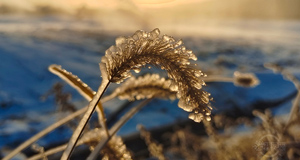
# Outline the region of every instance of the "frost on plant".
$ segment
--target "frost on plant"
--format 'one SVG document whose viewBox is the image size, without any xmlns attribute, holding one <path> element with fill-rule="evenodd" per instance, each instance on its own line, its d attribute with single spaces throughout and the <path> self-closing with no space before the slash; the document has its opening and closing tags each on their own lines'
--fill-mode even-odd
<svg viewBox="0 0 300 160">
<path fill-rule="evenodd" d="M 236 86 L 247 87 L 254 87 L 258 85 L 260 83 L 256 76 L 252 73 L 241 73 L 237 71 L 235 72 L 234 73 L 234 83 Z"/>
<path fill-rule="evenodd" d="M 204 82 L 201 78 L 206 76 L 189 61 L 192 60 L 198 60 L 191 50 L 187 50 L 183 45 L 181 40 L 176 41 L 174 38 L 166 35 L 160 36 L 160 32 L 158 28 L 148 33 L 140 30 L 128 37 L 120 37 L 116 39 L 116 45 L 109 48 L 101 61 L 100 68 L 102 73 L 102 77 L 107 79 L 111 82 L 121 83 L 125 79 L 131 76 L 130 70 L 133 70 L 138 73 L 145 64 L 151 64 L 167 71 L 169 78 L 173 81 L 169 88 L 177 93 L 177 97 L 179 100 L 178 106 L 188 112 L 192 112 L 189 117 L 198 123 L 203 119 L 210 120 L 211 109 L 210 102 L 210 94 L 202 90 L 202 86 L 206 84 Z"/>
<path fill-rule="evenodd" d="M 137 77 L 139 78 L 132 77 L 125 82 L 119 87 L 117 88 L 113 94 L 118 95 L 119 99 L 138 100 L 148 98 L 158 97 L 159 98 L 169 99 L 173 100 L 176 99 L 176 92 L 170 90 L 171 80 L 168 80 L 164 78 L 159 78 L 161 77 L 157 74 L 146 74 L 145 76 Z"/>
</svg>

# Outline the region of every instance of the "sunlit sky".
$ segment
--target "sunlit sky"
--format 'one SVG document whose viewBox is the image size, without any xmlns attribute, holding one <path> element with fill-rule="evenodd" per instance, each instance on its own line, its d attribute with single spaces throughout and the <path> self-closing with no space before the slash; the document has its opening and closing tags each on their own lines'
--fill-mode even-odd
<svg viewBox="0 0 300 160">
<path fill-rule="evenodd" d="M 136 5 L 142 8 L 158 8 L 169 7 L 182 4 L 186 4 L 194 2 L 207 1 L 205 0 L 132 0 Z"/>
<path fill-rule="evenodd" d="M 204 18 L 208 19 L 217 18 L 215 19 L 221 18 L 226 19 L 230 18 L 245 19 L 300 19 L 300 11 L 299 9 L 300 1 L 290 0 L 281 1 L 275 0 L 266 1 L 252 0 L 193 0 L 63 0 L 65 1 L 57 0 L 0 0 L 0 6 L 4 7 L 6 10 L 21 13 L 33 13 L 42 15 L 49 14 L 58 13 L 60 14 L 67 13 L 67 15 L 78 15 L 78 14 L 90 16 L 91 15 L 103 18 L 102 15 L 106 18 L 110 16 L 118 16 L 122 18 L 125 16 L 128 18 L 134 18 L 161 19 L 165 19 L 175 21 L 179 19 L 195 19 Z"/>
</svg>

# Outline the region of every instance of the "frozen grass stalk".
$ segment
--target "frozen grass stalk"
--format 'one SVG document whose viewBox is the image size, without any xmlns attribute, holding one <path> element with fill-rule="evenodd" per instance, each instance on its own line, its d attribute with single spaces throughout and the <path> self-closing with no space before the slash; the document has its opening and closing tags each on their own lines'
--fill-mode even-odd
<svg viewBox="0 0 300 160">
<path fill-rule="evenodd" d="M 200 122 L 204 119 L 210 121 L 210 117 L 212 108 L 210 105 L 210 93 L 206 92 L 202 90 L 202 85 L 206 85 L 205 84 L 201 77 L 206 76 L 198 69 L 196 69 L 194 64 L 191 64 L 190 60 L 197 60 L 197 57 L 189 50 L 182 46 L 183 42 L 181 40 L 177 41 L 172 37 L 165 35 L 159 37 L 160 32 L 159 29 L 155 29 L 149 33 L 138 30 L 133 36 L 127 37 L 120 37 L 116 39 L 116 45 L 111 47 L 106 51 L 105 56 L 101 58 L 100 68 L 103 80 L 96 94 L 88 106 L 88 109 L 77 127 L 70 140 L 67 148 L 63 154 L 62 158 L 63 160 L 68 159 L 81 133 L 94 110 L 102 95 L 108 86 L 110 82 L 120 83 L 125 79 L 131 76 L 130 70 L 138 72 L 147 64 L 151 64 L 167 71 L 169 77 L 172 81 L 170 87 L 172 90 L 177 92 L 177 98 L 179 98 L 178 106 L 188 112 L 192 112 L 189 117 L 196 122 Z"/>
<path fill-rule="evenodd" d="M 80 121 L 71 138 L 69 141 L 68 145 L 61 158 L 63 160 L 69 159 L 74 148 L 83 130 L 91 116 L 100 100 L 104 92 L 108 86 L 109 85 L 109 81 L 107 79 L 103 78 L 102 82 L 97 92 L 92 100 L 91 100 L 89 104 L 86 112 Z"/>
</svg>

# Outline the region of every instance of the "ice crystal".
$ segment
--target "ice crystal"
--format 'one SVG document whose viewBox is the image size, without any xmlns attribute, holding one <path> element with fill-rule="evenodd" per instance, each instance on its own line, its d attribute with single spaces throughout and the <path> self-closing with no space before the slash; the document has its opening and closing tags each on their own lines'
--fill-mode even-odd
<svg viewBox="0 0 300 160">
<path fill-rule="evenodd" d="M 169 78 L 173 81 L 170 89 L 178 92 L 178 98 L 180 98 L 179 107 L 189 112 L 200 113 L 204 115 L 211 112 L 211 106 L 209 108 L 210 94 L 202 90 L 202 85 L 204 85 L 202 78 L 206 76 L 189 61 L 192 60 L 198 60 L 191 50 L 187 50 L 183 45 L 182 40 L 176 41 L 172 36 L 163 35 L 161 38 L 159 29 L 155 29 L 149 33 L 141 30 L 136 31 L 132 36 L 126 37 L 121 37 L 116 39 L 116 45 L 109 48 L 101 61 L 100 68 L 105 79 L 106 78 L 111 82 L 119 83 L 131 76 L 130 70 L 140 71 L 138 70 L 148 64 L 150 64 L 166 70 Z"/>
<path fill-rule="evenodd" d="M 101 152 L 104 156 L 103 156 L 102 160 L 111 160 L 115 159 L 120 160 L 132 160 L 131 154 L 130 153 L 127 149 L 121 138 L 122 137 L 117 136 L 113 136 L 110 141 L 109 141 L 107 145 Z"/>
<path fill-rule="evenodd" d="M 103 156 L 102 160 L 114 159 L 125 160 L 132 160 L 131 155 L 127 148 L 123 142 L 120 136 L 113 136 L 112 137 L 102 152 L 104 156 Z M 95 149 L 94 148 L 100 140 L 104 137 L 105 137 L 106 133 L 102 130 L 98 128 L 96 128 L 94 129 L 89 131 L 84 134 L 80 140 L 79 143 L 84 143 L 89 145 L 91 150 Z"/>
</svg>

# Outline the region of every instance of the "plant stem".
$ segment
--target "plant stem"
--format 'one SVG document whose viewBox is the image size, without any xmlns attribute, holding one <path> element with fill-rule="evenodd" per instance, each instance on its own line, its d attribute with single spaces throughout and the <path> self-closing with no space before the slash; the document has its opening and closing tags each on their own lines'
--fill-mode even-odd
<svg viewBox="0 0 300 160">
<path fill-rule="evenodd" d="M 97 104 L 102 96 L 104 92 L 110 83 L 111 82 L 107 79 L 103 79 L 103 80 L 100 86 L 99 87 L 97 92 L 94 97 L 90 102 L 88 106 L 88 108 L 86 112 L 79 123 L 79 124 L 73 134 L 68 144 L 66 149 L 63 154 L 61 158 L 61 160 L 65 160 L 69 159 L 74 148 L 79 138 L 91 116 L 95 109 Z"/>
<path fill-rule="evenodd" d="M 143 101 L 136 106 L 135 106 L 123 116 L 121 118 L 109 131 L 109 135 L 111 136 L 101 139 L 101 140 L 97 145 L 93 151 L 89 156 L 87 159 L 88 160 L 92 160 L 96 159 L 101 150 L 112 137 L 128 120 L 144 106 L 152 100 L 152 98 L 151 98 Z"/>
<path fill-rule="evenodd" d="M 234 78 L 233 77 L 229 77 L 215 76 L 208 76 L 210 77 L 205 77 L 202 79 L 206 82 L 234 82 Z"/>
<path fill-rule="evenodd" d="M 21 151 L 39 139 L 55 129 L 66 123 L 70 121 L 76 117 L 79 116 L 85 112 L 86 112 L 87 108 L 87 106 L 73 113 L 62 119 L 58 121 L 41 131 L 36 134 L 21 144 L 11 152 L 5 157 L 4 156 L 3 160 L 8 160 L 12 158 Z M 112 99 L 113 97 L 114 99 L 114 95 L 110 95 L 108 96 L 103 98 L 98 104 L 98 108 L 99 108 L 99 104 L 104 103 L 107 101 Z M 107 132 L 107 127 L 106 130 Z"/>
<path fill-rule="evenodd" d="M 55 123 L 43 130 L 38 133 L 23 143 L 11 152 L 5 157 L 4 156 L 3 160 L 8 160 L 12 158 L 21 151 L 25 148 L 27 147 L 45 135 L 55 129 L 71 120 L 76 117 L 84 113 L 84 112 L 88 109 L 85 107 L 64 118 L 59 121 Z"/>
<path fill-rule="evenodd" d="M 98 155 L 98 153 L 94 153 L 97 148 L 97 151 L 100 147 L 100 151 L 103 147 L 120 128 L 136 113 L 144 106 L 152 100 L 153 99 L 148 99 L 143 101 L 129 111 L 117 122 L 113 125 L 111 129 L 109 129 L 110 136 L 108 137 L 103 138 L 98 144 L 94 150 L 90 155 L 89 157 L 94 158 Z M 51 155 L 59 152 L 65 149 L 67 145 L 65 144 L 60 146 L 59 146 L 52 149 L 48 150 L 42 154 L 38 154 L 31 157 L 27 160 L 35 160 L 40 158 L 44 155 L 45 156 Z M 84 141 L 81 142 L 80 139 L 76 146 L 84 143 Z M 92 155 L 93 154 L 95 155 Z"/>
</svg>

